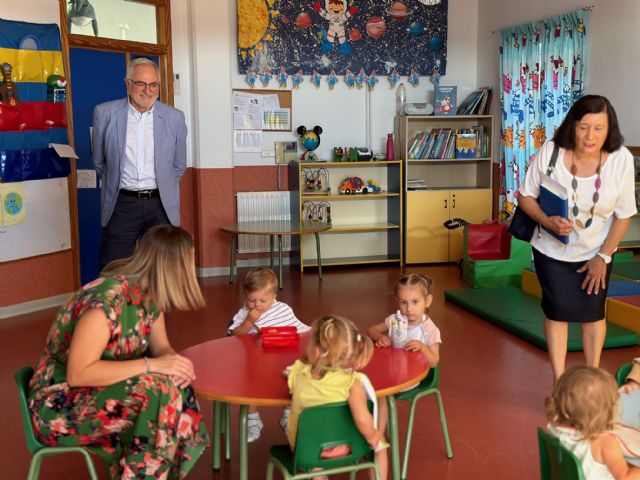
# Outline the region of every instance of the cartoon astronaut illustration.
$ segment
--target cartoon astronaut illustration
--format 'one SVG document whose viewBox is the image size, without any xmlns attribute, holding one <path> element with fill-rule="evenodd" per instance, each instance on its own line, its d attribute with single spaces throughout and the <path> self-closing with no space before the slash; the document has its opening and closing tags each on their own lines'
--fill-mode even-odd
<svg viewBox="0 0 640 480">
<path fill-rule="evenodd" d="M 326 33 L 326 37 L 323 36 L 321 47 L 322 52 L 330 52 L 333 48 L 333 44 L 337 36 L 339 44 L 339 52 L 343 54 L 352 54 L 352 48 L 346 41 L 345 25 L 348 19 L 359 10 L 355 6 L 347 7 L 347 0 L 325 0 L 325 8 L 322 8 L 319 0 L 316 0 L 313 5 L 314 10 L 324 19 L 329 21 L 329 27 Z"/>
</svg>

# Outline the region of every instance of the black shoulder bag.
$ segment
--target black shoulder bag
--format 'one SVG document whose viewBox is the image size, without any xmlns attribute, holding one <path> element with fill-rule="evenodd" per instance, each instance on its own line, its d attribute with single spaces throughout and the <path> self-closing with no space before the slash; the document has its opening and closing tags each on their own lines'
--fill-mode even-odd
<svg viewBox="0 0 640 480">
<path fill-rule="evenodd" d="M 516 238 L 523 241 L 530 242 L 533 236 L 535 229 L 538 224 L 523 210 L 518 206 L 515 211 L 512 219 L 508 228 L 508 231 Z M 554 145 L 554 149 L 546 172 L 546 176 L 550 176 L 556 164 L 559 151 L 558 145 Z"/>
</svg>

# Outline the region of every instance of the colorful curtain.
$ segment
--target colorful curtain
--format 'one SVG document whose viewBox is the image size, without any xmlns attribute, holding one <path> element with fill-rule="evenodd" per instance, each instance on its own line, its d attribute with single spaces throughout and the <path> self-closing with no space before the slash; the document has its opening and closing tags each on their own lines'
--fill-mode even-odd
<svg viewBox="0 0 640 480">
<path fill-rule="evenodd" d="M 501 79 L 500 92 L 502 116 L 502 142 L 500 165 L 500 219 L 507 222 L 515 208 L 515 195 L 525 177 L 531 158 L 548 138 L 552 138 L 555 130 L 560 124 L 574 101 L 583 95 L 585 71 L 587 11 L 580 10 L 575 12 L 502 30 L 500 42 L 500 71 Z"/>
</svg>

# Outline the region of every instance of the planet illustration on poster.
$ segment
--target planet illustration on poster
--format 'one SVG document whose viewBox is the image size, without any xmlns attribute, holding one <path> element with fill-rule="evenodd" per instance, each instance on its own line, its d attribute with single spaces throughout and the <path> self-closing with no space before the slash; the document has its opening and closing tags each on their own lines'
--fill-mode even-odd
<svg viewBox="0 0 640 480">
<path fill-rule="evenodd" d="M 370 17 L 366 23 L 366 32 L 371 38 L 375 39 L 379 39 L 385 34 L 386 30 L 386 24 L 384 20 L 380 17 Z"/>
<path fill-rule="evenodd" d="M 432 51 L 436 52 L 442 49 L 443 45 L 443 42 L 441 38 L 436 36 L 431 39 L 429 43 L 429 47 Z"/>
<path fill-rule="evenodd" d="M 355 42 L 361 39 L 361 34 L 359 30 L 354 28 L 349 31 L 349 40 L 353 42 Z"/>
<path fill-rule="evenodd" d="M 408 30 L 411 36 L 416 38 L 421 36 L 425 33 L 425 28 L 424 24 L 420 21 L 415 21 L 410 24 L 410 26 Z"/>
<path fill-rule="evenodd" d="M 399 1 L 395 1 L 388 10 L 387 12 L 392 16 L 394 20 L 405 20 L 407 16 L 411 15 L 411 11 L 403 2 Z"/>
<path fill-rule="evenodd" d="M 308 12 L 301 12 L 296 18 L 296 24 L 301 28 L 308 28 L 311 24 L 311 18 Z"/>
</svg>

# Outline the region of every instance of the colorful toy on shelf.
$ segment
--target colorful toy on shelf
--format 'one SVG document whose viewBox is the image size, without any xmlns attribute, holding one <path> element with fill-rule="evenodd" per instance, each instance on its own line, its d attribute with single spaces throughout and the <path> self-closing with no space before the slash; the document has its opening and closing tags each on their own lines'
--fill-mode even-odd
<svg viewBox="0 0 640 480">
<path fill-rule="evenodd" d="M 366 181 L 365 187 L 366 193 L 380 193 L 381 191 L 381 187 L 374 180 L 370 179 Z"/>
<path fill-rule="evenodd" d="M 307 130 L 305 126 L 298 126 L 297 132 L 300 136 L 302 145 L 306 151 L 302 154 L 301 160 L 311 162 L 318 161 L 317 155 L 312 151 L 317 149 L 320 143 L 320 136 L 323 130 L 321 127 L 316 125 L 311 131 Z"/>
<path fill-rule="evenodd" d="M 355 176 L 353 177 L 347 177 L 341 182 L 339 192 L 342 194 L 347 194 L 365 193 L 363 190 L 364 185 L 362 179 L 359 177 Z"/>
<path fill-rule="evenodd" d="M 319 203 L 307 200 L 302 205 L 302 216 L 303 220 L 310 221 L 318 221 L 322 222 L 331 223 L 331 208 L 329 202 L 324 201 Z"/>
<path fill-rule="evenodd" d="M 329 181 L 329 171 L 325 168 L 314 169 L 310 168 L 303 168 L 301 171 L 304 183 L 304 189 L 305 193 L 318 194 L 327 194 L 330 192 Z"/>
<path fill-rule="evenodd" d="M 64 103 L 66 100 L 66 89 L 67 83 L 66 78 L 60 75 L 54 74 L 47 77 L 47 101 L 55 103 Z"/>
<path fill-rule="evenodd" d="M 8 63 L 4 63 L 1 65 L 2 71 L 2 82 L 0 85 L 0 103 L 14 106 L 20 103 L 17 86 L 12 80 L 12 66 Z"/>
</svg>

